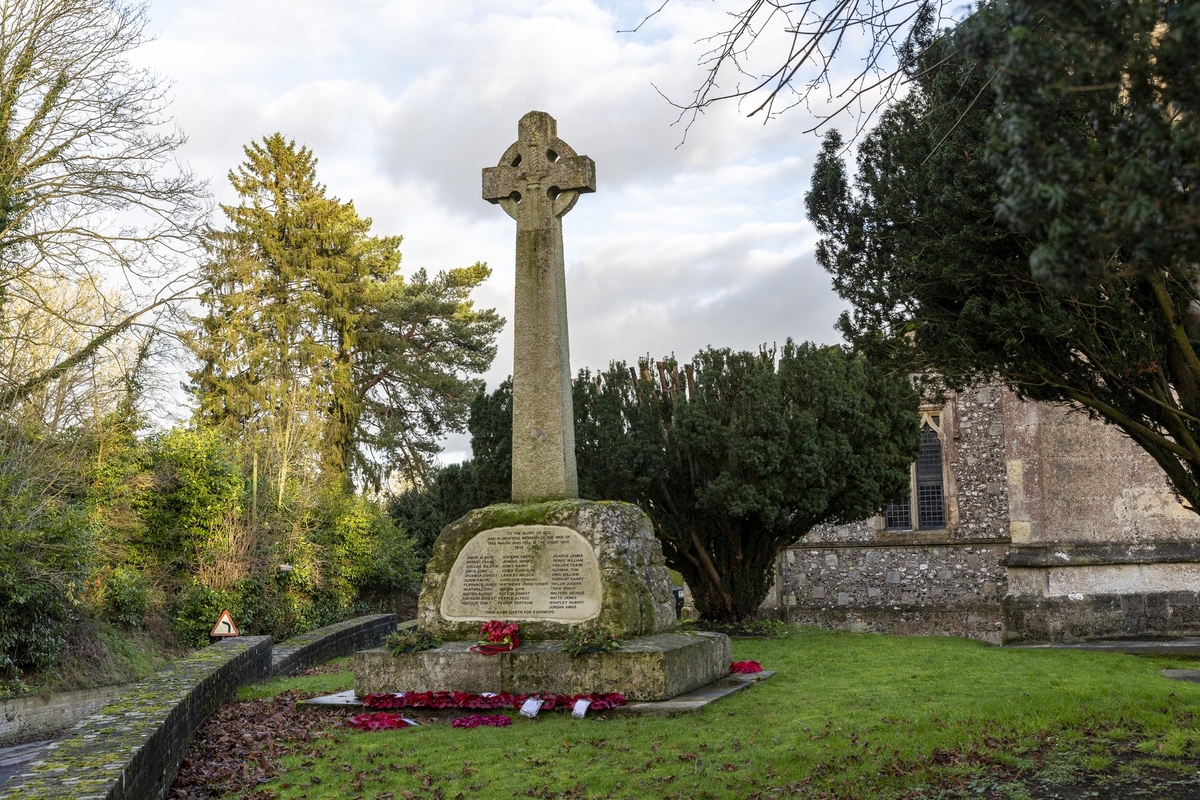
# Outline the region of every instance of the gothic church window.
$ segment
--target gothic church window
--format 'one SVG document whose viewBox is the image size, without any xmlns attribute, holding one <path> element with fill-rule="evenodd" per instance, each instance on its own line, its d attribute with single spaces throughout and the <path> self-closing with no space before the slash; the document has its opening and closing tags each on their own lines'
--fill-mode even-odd
<svg viewBox="0 0 1200 800">
<path fill-rule="evenodd" d="M 885 527 L 891 531 L 920 530 L 941 530 L 946 528 L 945 496 L 941 420 L 940 413 L 926 411 L 921 414 L 921 449 L 917 460 L 912 466 L 909 500 L 890 504 L 885 509 Z"/>
</svg>

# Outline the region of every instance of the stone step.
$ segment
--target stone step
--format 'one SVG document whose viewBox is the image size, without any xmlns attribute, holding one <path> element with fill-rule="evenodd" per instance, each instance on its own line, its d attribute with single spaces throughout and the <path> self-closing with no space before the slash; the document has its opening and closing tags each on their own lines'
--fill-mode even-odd
<svg viewBox="0 0 1200 800">
<path fill-rule="evenodd" d="M 618 708 L 605 711 L 604 715 L 646 715 L 669 716 L 687 713 L 696 713 L 709 704 L 742 690 L 774 675 L 774 671 L 765 670 L 755 674 L 733 674 L 702 687 L 667 700 L 634 702 Z M 299 705 L 332 708 L 363 709 L 362 701 L 352 689 L 334 694 L 305 700 Z M 450 718 L 471 713 L 469 709 L 439 709 L 436 716 Z M 404 709 L 422 717 L 431 713 L 430 709 Z"/>
<path fill-rule="evenodd" d="M 730 638 L 717 632 L 659 633 L 626 641 L 619 650 L 571 658 L 556 641 L 526 642 L 515 650 L 488 656 L 469 651 L 473 642 L 449 642 L 437 648 L 394 656 L 384 648 L 357 652 L 354 659 L 355 691 L 361 695 L 409 691 L 460 691 L 477 694 L 485 692 L 577 694 L 621 692 L 631 701 L 664 701 L 726 677 L 731 659 Z"/>
</svg>

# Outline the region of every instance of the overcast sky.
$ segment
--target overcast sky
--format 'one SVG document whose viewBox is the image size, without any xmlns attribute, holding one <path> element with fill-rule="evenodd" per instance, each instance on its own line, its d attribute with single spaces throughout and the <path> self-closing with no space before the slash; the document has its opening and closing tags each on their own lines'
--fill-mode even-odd
<svg viewBox="0 0 1200 800">
<path fill-rule="evenodd" d="M 242 159 L 242 145 L 277 130 L 311 148 L 319 159 L 318 176 L 333 196 L 352 201 L 379 234 L 403 234 L 403 268 L 435 271 L 485 261 L 495 272 L 476 297 L 511 321 L 515 222 L 480 197 L 480 168 L 493 165 L 516 136 L 517 120 L 529 110 L 544 110 L 558 119 L 559 137 L 597 162 L 597 193 L 584 196 L 563 220 L 572 367 L 604 368 L 610 360 L 674 353 L 685 359 L 708 344 L 746 349 L 787 339 L 836 342 L 833 325 L 842 306 L 814 259 L 815 233 L 804 217 L 802 200 L 819 142 L 818 134 L 801 134 L 813 121 L 802 108 L 764 125 L 730 105 L 715 108 L 695 123 L 683 144 L 676 111 L 654 89 L 684 100 L 704 76 L 696 61 L 707 48 L 697 40 L 720 29 L 723 12 L 747 0 L 675 0 L 636 33 L 626 33 L 662 0 L 252 0 L 150 0 L 148 32 L 155 37 L 136 57 L 173 82 L 173 113 L 190 140 L 181 155 L 224 202 L 233 199 L 225 174 Z M 486 378 L 490 388 L 511 372 L 511 323 L 501 336 L 499 356 Z M 446 462 L 462 458 L 465 439 L 447 441 Z"/>
</svg>

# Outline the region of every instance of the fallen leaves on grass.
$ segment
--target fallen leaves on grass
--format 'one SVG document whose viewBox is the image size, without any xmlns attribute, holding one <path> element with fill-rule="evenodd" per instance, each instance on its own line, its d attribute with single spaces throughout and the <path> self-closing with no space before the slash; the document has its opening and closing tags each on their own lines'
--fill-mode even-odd
<svg viewBox="0 0 1200 800">
<path fill-rule="evenodd" d="M 344 712 L 311 708 L 297 708 L 297 702 L 314 695 L 307 693 L 285 693 L 269 699 L 227 702 L 221 705 L 200 728 L 177 774 L 168 796 L 174 800 L 185 798 L 199 800 L 226 795 L 241 795 L 276 776 L 280 758 L 296 746 L 325 738 L 329 728 L 340 724 Z M 246 796 L 250 800 L 263 795 L 257 792 Z"/>
</svg>

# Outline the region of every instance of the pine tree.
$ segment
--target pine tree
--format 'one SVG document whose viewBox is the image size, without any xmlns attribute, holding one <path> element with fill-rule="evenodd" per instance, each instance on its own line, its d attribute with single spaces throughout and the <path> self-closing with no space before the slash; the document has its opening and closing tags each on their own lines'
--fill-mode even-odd
<svg viewBox="0 0 1200 800">
<path fill-rule="evenodd" d="M 244 148 L 246 161 L 228 175 L 242 202 L 222 208 L 230 225 L 210 235 L 202 302 L 208 310 L 191 344 L 202 365 L 192 374 L 200 421 L 219 425 L 267 454 L 280 498 L 290 475 L 305 474 L 347 480 L 357 474 L 378 482 L 388 467 L 423 472 L 443 432 L 460 429 L 478 385 L 470 376 L 487 368 L 495 354 L 494 337 L 504 322 L 491 310 L 475 311 L 468 296 L 491 272 L 482 264 L 438 274 L 432 281 L 420 270 L 407 283 L 399 271 L 401 237 L 370 236 L 371 220 L 359 216 L 352 203 L 329 197 L 316 177 L 316 160 L 311 151 L 276 133 Z"/>
</svg>

